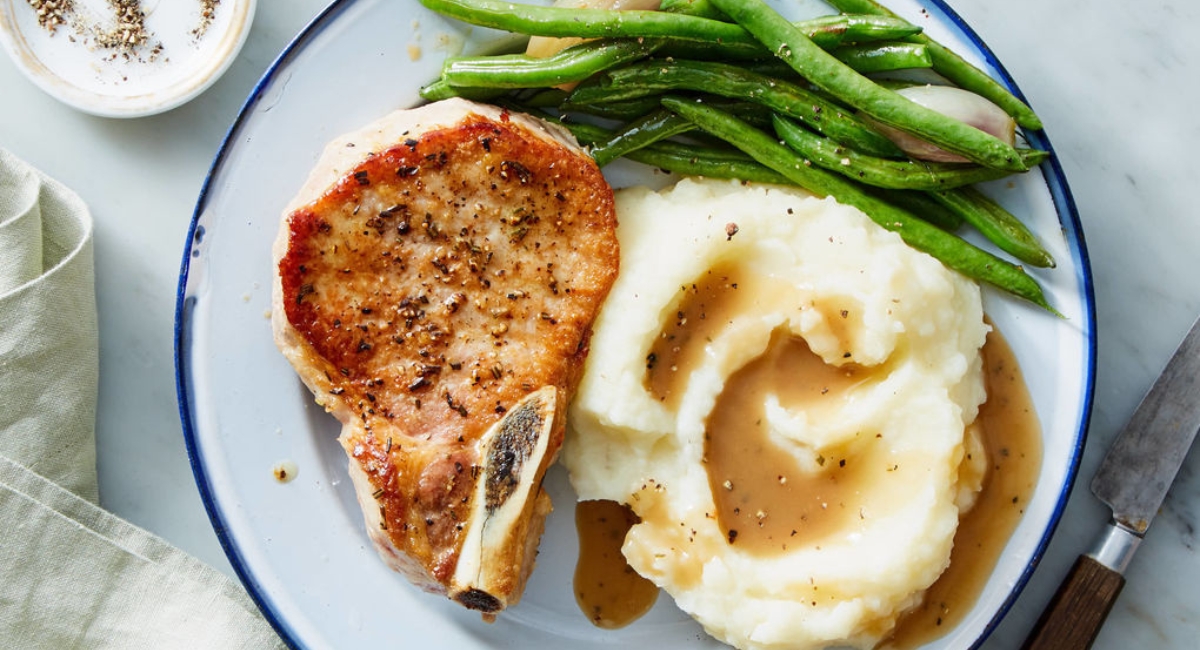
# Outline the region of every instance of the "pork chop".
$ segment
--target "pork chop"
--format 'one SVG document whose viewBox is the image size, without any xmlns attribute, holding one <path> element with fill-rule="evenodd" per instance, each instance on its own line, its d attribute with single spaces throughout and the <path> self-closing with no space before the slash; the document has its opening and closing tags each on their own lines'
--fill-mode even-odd
<svg viewBox="0 0 1200 650">
<path fill-rule="evenodd" d="M 580 378 L 594 318 L 616 275 L 618 256 L 612 191 L 593 161 L 562 128 L 526 116 L 461 100 L 449 100 L 393 114 L 329 144 L 302 190 L 286 209 L 274 252 L 277 271 L 272 317 L 276 343 L 321 405 L 343 424 L 339 440 L 349 456 L 349 470 L 370 536 L 385 561 L 416 584 L 490 616 L 517 601 L 533 565 L 544 519 L 552 507 L 540 483 L 562 444 L 565 407 Z"/>
</svg>

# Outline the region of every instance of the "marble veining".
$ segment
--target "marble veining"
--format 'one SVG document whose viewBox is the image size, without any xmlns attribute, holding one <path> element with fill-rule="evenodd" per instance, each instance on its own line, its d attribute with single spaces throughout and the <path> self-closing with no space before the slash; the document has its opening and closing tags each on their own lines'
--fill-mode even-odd
<svg viewBox="0 0 1200 650">
<path fill-rule="evenodd" d="M 994 50 L 1044 119 L 1078 204 L 1094 271 L 1099 335 L 1098 383 L 1089 444 L 1068 509 L 1042 564 L 1011 612 L 983 648 L 1016 649 L 1076 556 L 1090 548 L 1109 515 L 1086 489 L 1100 458 L 1200 310 L 1200 280 L 1195 263 L 1200 240 L 1196 198 L 1200 172 L 1193 159 L 1200 148 L 1200 124 L 1193 115 L 1200 102 L 1200 3 L 1182 0 L 1150 2 L 1059 0 L 952 0 L 951 4 Z M 257 79 L 289 39 L 324 6 L 325 0 L 262 0 L 248 44 L 228 73 L 199 99 L 166 114 L 129 122 L 81 115 L 42 94 L 4 58 L 0 59 L 0 144 L 74 188 L 91 206 L 96 219 L 97 288 L 102 338 L 98 444 L 103 505 L 226 571 L 230 570 L 205 515 L 187 463 L 173 392 L 172 312 L 179 257 L 198 190 L 223 135 Z M 1101 650 L 1134 648 L 1191 649 L 1200 637 L 1200 561 L 1196 548 L 1200 492 L 1200 454 L 1193 453 L 1128 572 L 1128 583 L 1095 647 Z"/>
</svg>

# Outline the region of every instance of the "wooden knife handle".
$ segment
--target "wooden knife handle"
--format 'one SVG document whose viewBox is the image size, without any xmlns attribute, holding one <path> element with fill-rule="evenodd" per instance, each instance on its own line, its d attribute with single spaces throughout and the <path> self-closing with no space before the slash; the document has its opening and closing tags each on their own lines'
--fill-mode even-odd
<svg viewBox="0 0 1200 650">
<path fill-rule="evenodd" d="M 1122 575 L 1088 556 L 1081 555 L 1022 646 L 1023 650 L 1086 650 L 1090 648 L 1126 581 Z"/>
</svg>

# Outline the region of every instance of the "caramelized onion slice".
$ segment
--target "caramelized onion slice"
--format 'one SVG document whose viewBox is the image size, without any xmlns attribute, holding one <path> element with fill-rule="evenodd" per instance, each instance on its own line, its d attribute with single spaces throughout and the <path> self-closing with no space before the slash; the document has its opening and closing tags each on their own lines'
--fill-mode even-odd
<svg viewBox="0 0 1200 650">
<path fill-rule="evenodd" d="M 949 86 L 924 85 L 905 88 L 895 91 L 916 103 L 965 123 L 994 136 L 1011 146 L 1015 143 L 1015 122 L 1005 111 L 990 101 L 972 92 Z M 877 129 L 894 142 L 912 158 L 935 162 L 970 162 L 965 158 L 946 151 L 917 137 L 889 126 L 873 122 Z"/>
</svg>

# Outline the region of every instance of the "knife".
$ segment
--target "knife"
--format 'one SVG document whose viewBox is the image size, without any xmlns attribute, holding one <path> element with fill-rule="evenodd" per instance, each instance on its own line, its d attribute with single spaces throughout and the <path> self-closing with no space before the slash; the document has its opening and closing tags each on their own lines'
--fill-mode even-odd
<svg viewBox="0 0 1200 650">
<path fill-rule="evenodd" d="M 1024 650 L 1083 650 L 1090 648 L 1125 583 L 1123 573 L 1162 503 L 1200 427 L 1200 323 L 1198 319 L 1106 455 L 1091 484 L 1092 493 L 1112 508 L 1113 518 L 1093 552 L 1080 556 L 1024 644 Z"/>
</svg>

